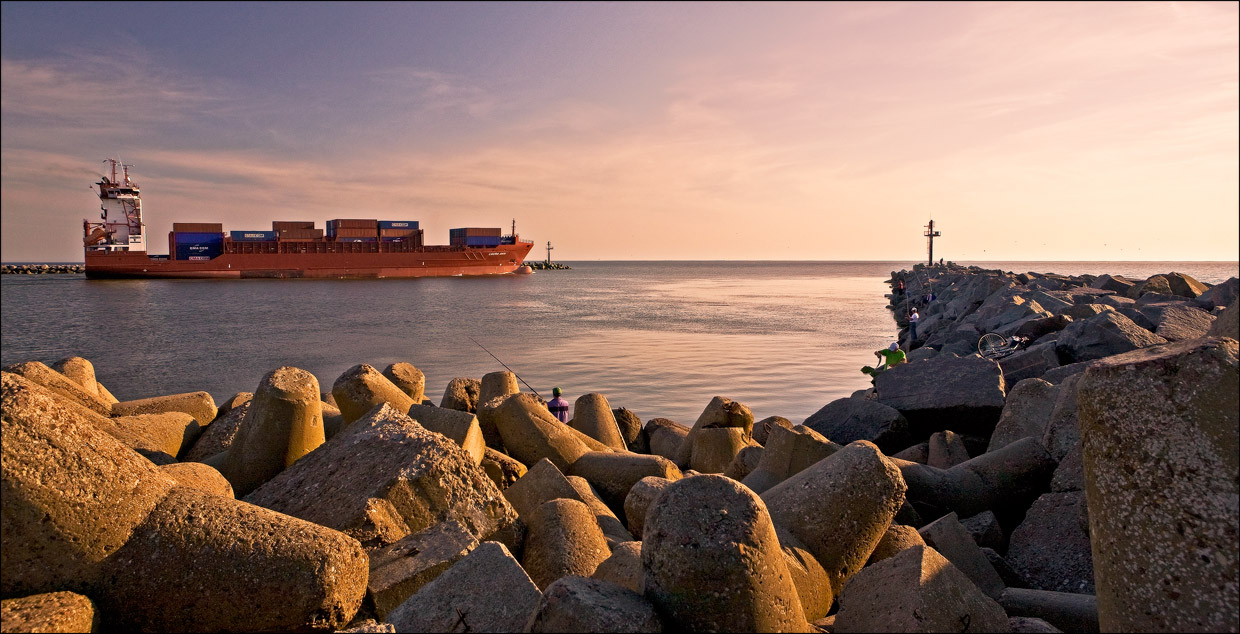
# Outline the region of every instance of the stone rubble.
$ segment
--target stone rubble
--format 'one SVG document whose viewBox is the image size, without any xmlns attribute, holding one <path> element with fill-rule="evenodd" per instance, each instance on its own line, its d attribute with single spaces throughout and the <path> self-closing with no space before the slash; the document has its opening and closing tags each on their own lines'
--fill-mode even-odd
<svg viewBox="0 0 1240 634">
<path fill-rule="evenodd" d="M 323 393 L 318 378 L 298 368 L 280 367 L 218 407 L 204 391 L 117 402 L 81 357 L 11 364 L 2 375 L 3 463 L 3 631 L 552 631 L 959 632 L 1235 631 L 1239 630 L 1237 279 L 1211 286 L 1174 271 L 1143 280 L 987 270 L 950 264 L 891 273 L 909 291 L 887 296 L 909 362 L 877 374 L 873 388 L 827 403 L 799 424 L 722 396 L 713 397 L 691 427 L 657 416 L 645 422 L 597 392 L 578 397 L 570 424 L 561 423 L 507 371 L 451 380 L 438 408 L 424 395 L 426 376 L 410 363 L 352 366 Z M 1020 348 L 989 359 L 979 354 L 978 340 L 987 333 L 1027 338 Z M 913 306 L 922 314 L 916 340 L 910 340 L 906 315 Z"/>
</svg>

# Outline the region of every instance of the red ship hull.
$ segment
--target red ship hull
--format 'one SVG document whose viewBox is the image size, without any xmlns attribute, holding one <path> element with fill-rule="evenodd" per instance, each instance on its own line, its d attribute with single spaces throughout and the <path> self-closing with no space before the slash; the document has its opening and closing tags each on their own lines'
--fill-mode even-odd
<svg viewBox="0 0 1240 634">
<path fill-rule="evenodd" d="M 86 251 L 85 256 L 86 277 L 94 279 L 126 278 L 238 279 L 251 278 L 402 278 L 499 275 L 512 273 L 521 266 L 534 243 L 519 241 L 494 247 L 464 247 L 430 246 L 417 250 L 397 252 L 256 253 L 226 253 L 209 260 L 176 260 L 149 257 L 145 252 L 103 251 Z"/>
</svg>

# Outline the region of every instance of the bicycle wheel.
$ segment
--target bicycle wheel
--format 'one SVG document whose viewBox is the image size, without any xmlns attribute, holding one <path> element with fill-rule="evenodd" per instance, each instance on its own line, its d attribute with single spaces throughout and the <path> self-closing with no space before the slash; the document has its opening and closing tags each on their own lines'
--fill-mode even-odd
<svg viewBox="0 0 1240 634">
<path fill-rule="evenodd" d="M 980 338 L 978 344 L 978 350 L 981 355 L 986 358 L 992 358 L 999 355 L 1006 348 L 1006 339 L 1002 336 L 995 333 L 987 333 Z"/>
</svg>

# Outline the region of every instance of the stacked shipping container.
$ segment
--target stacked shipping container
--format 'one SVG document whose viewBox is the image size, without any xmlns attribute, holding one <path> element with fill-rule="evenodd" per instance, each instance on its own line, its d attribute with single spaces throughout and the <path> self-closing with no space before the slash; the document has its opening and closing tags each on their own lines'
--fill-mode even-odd
<svg viewBox="0 0 1240 634">
<path fill-rule="evenodd" d="M 275 241 L 277 238 L 277 231 L 231 231 L 230 236 L 233 241 Z"/>
<path fill-rule="evenodd" d="M 450 246 L 471 246 L 492 247 L 499 246 L 502 232 L 501 228 L 456 228 L 450 230 Z"/>
<path fill-rule="evenodd" d="M 175 230 L 169 233 L 169 252 L 173 260 L 209 260 L 221 255 L 223 247 L 223 232 L 197 232 L 179 231 Z M 180 223 L 184 226 L 191 223 Z"/>
<path fill-rule="evenodd" d="M 327 237 L 344 242 L 372 242 L 378 240 L 378 221 L 373 219 L 334 219 L 327 221 Z"/>
</svg>

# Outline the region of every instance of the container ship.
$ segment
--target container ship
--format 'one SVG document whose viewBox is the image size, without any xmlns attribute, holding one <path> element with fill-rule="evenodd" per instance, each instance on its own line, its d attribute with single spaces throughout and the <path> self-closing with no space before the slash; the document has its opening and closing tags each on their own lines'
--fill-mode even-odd
<svg viewBox="0 0 1240 634">
<path fill-rule="evenodd" d="M 523 264 L 534 242 L 520 240 L 513 222 L 511 233 L 505 235 L 500 228 L 468 227 L 449 230 L 449 245 L 425 245 L 418 220 L 328 219 L 325 230 L 316 227 L 313 221 L 273 221 L 271 229 L 224 231 L 223 223 L 174 223 L 168 238 L 168 255 L 147 254 L 149 243 L 141 209 L 140 189 L 129 176 L 129 166 L 110 158 L 111 176 L 103 175 L 98 183 L 101 212 L 99 221 L 84 220 L 85 275 L 89 278 L 404 278 L 440 276 L 485 276 L 527 271 Z"/>
</svg>

